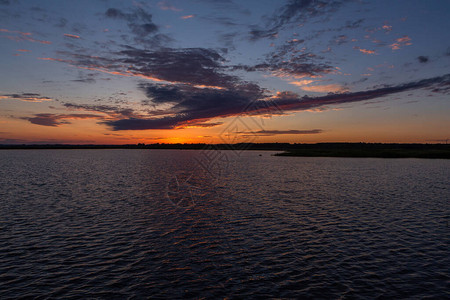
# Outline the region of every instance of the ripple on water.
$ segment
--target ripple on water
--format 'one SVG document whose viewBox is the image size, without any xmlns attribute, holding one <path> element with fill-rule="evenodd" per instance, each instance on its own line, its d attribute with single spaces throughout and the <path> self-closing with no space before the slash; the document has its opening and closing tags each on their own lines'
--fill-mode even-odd
<svg viewBox="0 0 450 300">
<path fill-rule="evenodd" d="M 143 298 L 225 298 L 273 297 L 290 298 L 352 298 L 449 297 L 449 230 L 449 162 L 445 160 L 313 158 L 275 157 L 251 151 L 245 152 L 239 157 L 231 155 L 217 176 L 212 176 L 198 165 L 199 151 L 127 150 L 19 150 L 1 152 L 0 161 L 0 298 L 36 297 L 67 298 Z M 179 197 L 185 197 L 191 205 L 180 205 L 168 198 L 168 189 Z M 185 185 L 179 189 L 174 178 Z"/>
</svg>

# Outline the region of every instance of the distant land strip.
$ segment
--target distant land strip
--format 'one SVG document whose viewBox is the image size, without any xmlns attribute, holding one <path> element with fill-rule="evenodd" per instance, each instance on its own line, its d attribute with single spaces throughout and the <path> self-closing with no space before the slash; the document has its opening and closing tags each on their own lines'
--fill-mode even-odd
<svg viewBox="0 0 450 300">
<path fill-rule="evenodd" d="M 315 157 L 368 157 L 391 158 L 437 158 L 450 159 L 450 144 L 411 144 L 389 143 L 319 143 L 313 144 L 281 143 L 248 143 L 226 144 L 166 144 L 162 143 L 150 144 L 139 143 L 139 144 L 111 145 L 97 145 L 93 144 L 89 145 L 59 144 L 0 144 L 0 150 L 23 149 L 168 149 L 191 150 L 255 150 L 282 151 L 274 156 L 292 156 Z"/>
</svg>

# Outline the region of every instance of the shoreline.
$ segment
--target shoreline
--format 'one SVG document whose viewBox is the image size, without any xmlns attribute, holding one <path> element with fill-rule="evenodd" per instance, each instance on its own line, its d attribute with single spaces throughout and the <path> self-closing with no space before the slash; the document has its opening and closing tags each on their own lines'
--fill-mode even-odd
<svg viewBox="0 0 450 300">
<path fill-rule="evenodd" d="M 392 158 L 425 158 L 450 159 L 450 144 L 422 144 L 370 143 L 327 143 L 305 144 L 273 143 L 240 143 L 236 144 L 136 144 L 114 145 L 91 145 L 57 144 L 37 144 L 5 145 L 0 144 L 0 150 L 25 150 L 78 149 L 146 149 L 153 150 L 157 149 L 192 150 L 201 150 L 205 151 L 216 150 L 246 151 L 247 150 L 270 151 L 280 151 L 273 156 L 319 157 L 357 157 Z"/>
</svg>

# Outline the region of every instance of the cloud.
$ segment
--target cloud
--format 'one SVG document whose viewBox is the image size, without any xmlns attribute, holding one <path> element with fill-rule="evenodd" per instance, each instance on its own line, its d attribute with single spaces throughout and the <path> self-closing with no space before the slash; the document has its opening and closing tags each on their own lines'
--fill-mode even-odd
<svg viewBox="0 0 450 300">
<path fill-rule="evenodd" d="M 188 123 L 183 125 L 181 128 L 208 128 L 222 125 L 224 123 L 222 122 L 188 122 Z"/>
<path fill-rule="evenodd" d="M 173 106 L 163 111 L 156 111 L 156 117 L 150 118 L 133 118 L 104 122 L 115 130 L 131 130 L 154 129 L 170 129 L 183 127 L 199 123 L 204 123 L 212 118 L 223 116 L 235 115 L 241 113 L 246 106 L 260 98 L 264 98 L 264 90 L 253 84 L 242 84 L 229 89 L 224 89 L 200 88 L 184 85 L 179 85 L 173 86 L 169 89 L 163 85 L 159 86 L 155 84 L 142 84 L 141 88 L 146 90 L 146 93 L 149 98 L 148 106 L 151 106 L 164 104 Z"/>
<path fill-rule="evenodd" d="M 334 44 L 339 45 L 341 45 L 347 43 L 349 41 L 348 36 L 344 35 L 340 35 L 336 37 L 335 36 L 334 43 Z"/>
<path fill-rule="evenodd" d="M 66 34 L 62 34 L 66 37 L 77 39 L 80 39 L 80 36 L 71 34 L 64 33 Z"/>
<path fill-rule="evenodd" d="M 417 57 L 418 61 L 421 63 L 427 63 L 429 60 L 430 59 L 426 56 L 421 56 Z"/>
<path fill-rule="evenodd" d="M 157 3 L 157 6 L 162 10 L 169 10 L 177 12 L 179 12 L 183 10 L 179 8 L 177 8 L 166 1 L 161 1 Z"/>
<path fill-rule="evenodd" d="M 268 55 L 265 62 L 253 66 L 239 65 L 231 67 L 232 70 L 244 70 L 248 72 L 261 71 L 271 73 L 273 76 L 282 78 L 287 77 L 301 78 L 306 77 L 318 77 L 322 75 L 334 72 L 333 67 L 327 64 L 318 62 L 316 61 L 322 59 L 322 58 L 312 53 L 308 53 L 294 54 L 289 51 L 291 50 L 284 51 L 280 51 L 277 49 Z"/>
<path fill-rule="evenodd" d="M 385 23 L 382 27 L 383 31 L 384 29 L 386 33 L 388 33 L 392 31 L 392 26 Z"/>
<path fill-rule="evenodd" d="M 319 134 L 323 132 L 323 130 L 319 129 L 313 129 L 311 130 L 263 130 L 252 132 L 254 131 L 241 132 L 237 132 L 240 134 L 244 134 L 250 136 L 264 136 L 285 135 L 298 135 L 315 134 Z"/>
<path fill-rule="evenodd" d="M 152 24 L 152 15 L 146 12 L 144 9 L 140 8 L 135 8 L 133 12 L 129 13 L 126 13 L 118 9 L 114 8 L 108 8 L 105 13 L 105 16 L 109 18 L 116 19 L 122 19 L 128 22 L 128 26 L 137 24 L 137 22 L 149 24 Z"/>
<path fill-rule="evenodd" d="M 167 48 L 160 51 L 150 51 L 134 49 L 125 50 L 120 53 L 127 57 L 124 61 L 132 64 L 129 70 L 134 73 L 157 78 L 171 82 L 177 82 L 198 85 L 225 87 L 233 85 L 237 78 L 223 73 L 225 69 L 222 64 L 226 60 L 216 51 L 211 49 L 199 48 L 195 48 L 175 49 Z"/>
<path fill-rule="evenodd" d="M 1 32 L 6 33 L 11 33 L 15 35 L 1 36 L 4 38 L 6 38 L 17 42 L 24 41 L 35 42 L 43 44 L 51 44 L 51 42 L 49 41 L 35 39 L 31 37 L 33 33 L 17 31 L 13 31 L 6 29 L 0 29 L 0 34 Z"/>
<path fill-rule="evenodd" d="M 196 15 L 191 15 L 193 14 L 189 15 L 181 16 L 180 18 L 185 20 L 186 19 L 194 18 L 195 16 Z"/>
<path fill-rule="evenodd" d="M 411 40 L 411 38 L 407 36 L 404 36 L 400 38 L 397 38 L 393 44 L 389 45 L 389 47 L 393 50 L 398 50 L 405 46 L 412 45 Z"/>
<path fill-rule="evenodd" d="M 239 80 L 237 77 L 224 73 L 227 69 L 223 64 L 226 60 L 216 51 L 211 49 L 199 48 L 187 48 L 181 49 L 165 48 L 154 51 L 137 49 L 133 47 L 127 46 L 125 50 L 117 52 L 115 58 L 108 58 L 65 52 L 59 52 L 60 55 L 68 56 L 68 58 L 41 58 L 39 59 L 67 63 L 76 67 L 89 70 L 102 72 L 115 75 L 135 77 L 159 82 L 176 83 L 181 83 L 195 86 L 204 87 L 222 88 L 234 86 Z"/>
<path fill-rule="evenodd" d="M 28 120 L 30 123 L 38 125 L 54 127 L 58 127 L 60 125 L 66 124 L 70 124 L 69 119 L 102 119 L 104 116 L 89 114 L 57 114 L 43 113 L 39 113 L 41 114 L 36 114 L 32 117 L 24 117 L 20 119 Z"/>
<path fill-rule="evenodd" d="M 96 74 L 93 73 L 85 74 L 81 72 L 80 72 L 78 76 L 78 79 L 72 80 L 70 80 L 75 82 L 90 83 L 94 83 L 97 81 L 95 80 Z"/>
<path fill-rule="evenodd" d="M 358 50 L 361 52 L 365 54 L 371 55 L 376 54 L 376 51 L 372 50 L 363 49 L 359 47 L 355 46 L 352 48 Z"/>
<path fill-rule="evenodd" d="M 250 32 L 250 40 L 257 40 L 263 38 L 273 38 L 284 27 L 295 22 L 303 22 L 307 19 L 323 15 L 327 13 L 335 11 L 342 5 L 342 1 L 305 0 L 304 0 L 290 0 L 269 18 L 264 27 L 256 26 L 252 26 Z"/>
<path fill-rule="evenodd" d="M 302 86 L 301 89 L 305 91 L 315 92 L 328 93 L 340 93 L 347 92 L 348 90 L 348 88 L 340 85 L 338 84 L 328 84 L 330 85 L 326 85 L 306 86 Z"/>
<path fill-rule="evenodd" d="M 337 84 L 320 85 L 310 86 L 308 85 L 314 82 L 320 81 L 322 80 L 302 80 L 298 81 L 293 81 L 288 83 L 301 87 L 299 88 L 305 91 L 315 92 L 330 93 L 339 93 L 348 92 L 349 90 L 347 87 Z"/>
<path fill-rule="evenodd" d="M 316 82 L 316 80 L 302 80 L 298 81 L 292 81 L 288 83 L 298 86 L 302 86 L 307 85 L 311 83 Z"/>
<path fill-rule="evenodd" d="M 19 100 L 29 102 L 36 102 L 51 101 L 54 99 L 47 97 L 41 96 L 40 94 L 34 93 L 24 93 L 20 94 L 6 94 L 0 95 L 0 99 L 8 99 Z"/>
<path fill-rule="evenodd" d="M 275 95 L 270 95 L 264 90 L 253 84 L 248 84 L 221 90 L 206 88 L 202 89 L 184 85 L 173 86 L 173 90 L 165 90 L 163 85 L 157 94 L 152 91 L 158 91 L 158 87 L 153 84 L 144 85 L 140 88 L 146 88 L 151 90 L 148 94 L 151 98 L 149 103 L 172 105 L 171 107 L 162 112 L 158 111 L 158 116 L 138 118 L 126 118 L 118 120 L 108 120 L 103 122 L 114 130 L 133 130 L 182 128 L 196 122 L 204 123 L 214 118 L 238 115 L 272 115 L 290 111 L 304 111 L 334 105 L 364 101 L 380 98 L 402 92 L 425 88 L 435 92 L 448 93 L 450 85 L 450 74 L 442 76 L 426 79 L 393 86 L 385 86 L 369 90 L 356 92 L 336 93 L 318 97 L 302 96 L 292 92 L 279 92 Z M 174 95 L 175 100 L 170 99 L 170 94 Z"/>
<path fill-rule="evenodd" d="M 171 38 L 163 34 L 159 33 L 159 28 L 152 20 L 152 15 L 140 7 L 136 7 L 130 12 L 125 12 L 121 10 L 114 8 L 108 8 L 104 14 L 107 18 L 126 21 L 129 28 L 133 34 L 135 43 L 152 47 L 158 47 L 171 41 Z M 127 35 L 121 35 L 125 41 L 129 40 Z"/>
<path fill-rule="evenodd" d="M 60 28 L 64 28 L 67 25 L 68 21 L 68 20 L 64 18 L 60 18 L 58 21 L 58 22 L 55 26 Z"/>
<path fill-rule="evenodd" d="M 144 91 L 148 98 L 152 99 L 152 102 L 156 104 L 161 103 L 169 103 L 171 102 L 178 103 L 182 101 L 184 96 L 180 89 L 176 86 L 170 85 L 165 85 L 159 84 L 161 85 L 151 84 L 139 84 L 140 88 Z"/>
<path fill-rule="evenodd" d="M 130 24 L 130 27 L 133 33 L 140 37 L 145 37 L 150 34 L 155 32 L 159 29 L 158 28 L 155 24 L 151 23 L 147 23 L 143 24 Z"/>
<path fill-rule="evenodd" d="M 111 118 L 124 118 L 139 117 L 132 108 L 122 108 L 117 106 L 107 105 L 99 105 L 83 104 L 65 103 L 62 105 L 71 110 L 79 110 L 95 112 L 99 112 L 103 113 L 107 115 Z"/>
</svg>

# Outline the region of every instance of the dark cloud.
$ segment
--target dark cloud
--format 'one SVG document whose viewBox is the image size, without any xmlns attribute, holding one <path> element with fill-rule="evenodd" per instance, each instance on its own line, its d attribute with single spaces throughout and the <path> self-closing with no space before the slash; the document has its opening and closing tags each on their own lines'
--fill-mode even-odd
<svg viewBox="0 0 450 300">
<path fill-rule="evenodd" d="M 4 94 L 0 95 L 0 99 L 14 99 L 29 102 L 38 102 L 49 101 L 53 100 L 52 98 L 41 96 L 40 94 L 34 93 L 22 93 L 20 94 Z"/>
<path fill-rule="evenodd" d="M 258 71 L 271 73 L 272 75 L 282 77 L 314 77 L 329 73 L 335 70 L 334 68 L 328 64 L 323 62 L 324 58 L 323 57 L 310 52 L 306 52 L 303 48 L 305 40 L 303 39 L 293 38 L 274 48 L 273 51 L 269 52 L 261 63 L 254 65 L 245 65 L 231 66 L 230 70 L 244 70 L 248 72 Z"/>
<path fill-rule="evenodd" d="M 155 104 L 172 102 L 179 103 L 183 98 L 183 94 L 177 86 L 170 85 L 152 84 L 143 84 L 142 82 L 139 86 L 151 100 Z"/>
<path fill-rule="evenodd" d="M 143 9 L 139 7 L 135 8 L 131 13 L 126 13 L 118 9 L 114 8 L 110 8 L 105 12 L 105 16 L 110 18 L 121 19 L 125 20 L 132 23 L 136 22 L 151 23 L 152 21 L 152 15 L 148 13 Z"/>
<path fill-rule="evenodd" d="M 339 35 L 334 38 L 334 44 L 338 45 L 342 45 L 343 44 L 348 43 L 349 39 L 348 40 L 348 36 L 344 35 Z"/>
<path fill-rule="evenodd" d="M 131 26 L 130 27 L 133 33 L 140 37 L 145 37 L 151 33 L 155 32 L 159 29 L 158 28 L 155 24 L 151 23 L 146 23 L 144 24 L 131 24 Z"/>
<path fill-rule="evenodd" d="M 189 126 L 202 127 L 208 128 L 211 127 L 219 126 L 223 124 L 223 122 L 209 122 L 205 123 L 195 123 L 189 124 Z"/>
<path fill-rule="evenodd" d="M 249 115 L 263 115 L 278 114 L 289 111 L 299 111 L 331 105 L 335 105 L 370 100 L 402 92 L 425 88 L 437 92 L 447 92 L 450 85 L 450 74 L 441 76 L 394 86 L 384 86 L 370 90 L 350 93 L 329 94 L 325 96 L 315 97 L 303 96 L 290 92 L 280 92 L 273 97 L 256 85 L 252 84 L 237 86 L 232 89 L 223 89 L 225 90 L 195 88 L 191 86 L 176 86 L 171 90 L 167 91 L 163 85 L 159 89 L 152 84 L 140 87 L 150 89 L 151 101 L 155 103 L 176 103 L 170 108 L 165 111 L 166 115 L 162 117 L 147 118 L 131 118 L 103 122 L 115 130 L 174 129 L 198 122 L 203 123 L 213 118 L 244 114 Z M 170 100 L 170 94 L 176 95 L 177 101 Z M 154 94 L 154 90 L 159 91 Z"/>
<path fill-rule="evenodd" d="M 421 63 L 427 63 L 429 60 L 430 59 L 426 56 L 421 56 L 417 57 L 418 61 Z"/>
<path fill-rule="evenodd" d="M 204 18 L 207 20 L 213 20 L 213 21 L 225 26 L 232 27 L 242 25 L 238 23 L 231 18 L 227 17 L 219 16 L 213 16 L 215 17 Z"/>
<path fill-rule="evenodd" d="M 80 23 L 74 23 L 71 30 L 75 33 L 80 34 L 84 32 L 84 31 L 88 29 L 87 28 L 86 24 Z"/>
<path fill-rule="evenodd" d="M 250 40 L 257 40 L 263 38 L 268 38 L 275 37 L 280 30 L 286 25 L 298 22 L 302 22 L 310 18 L 320 16 L 334 11 L 342 5 L 342 1 L 307 0 L 290 0 L 287 4 L 282 7 L 272 16 L 268 18 L 266 25 L 262 28 L 258 26 L 253 26 L 250 31 Z"/>
<path fill-rule="evenodd" d="M 10 3 L 10 1 L 8 0 L 0 0 L 0 5 L 9 5 Z"/>
<path fill-rule="evenodd" d="M 135 48 L 127 45 L 125 50 L 114 53 L 115 57 L 109 58 L 62 51 L 56 52 L 60 55 L 68 57 L 64 59 L 56 58 L 42 58 L 42 59 L 61 62 L 65 63 L 85 69 L 92 70 L 126 76 L 132 76 L 174 83 L 183 83 L 192 85 L 196 85 L 220 87 L 232 87 L 240 80 L 236 77 L 225 73 L 228 68 L 222 64 L 226 61 L 216 50 L 201 48 L 183 48 L 179 49 L 165 48 L 155 51 L 144 50 Z"/>
<path fill-rule="evenodd" d="M 241 113 L 248 104 L 266 97 L 263 90 L 255 84 L 244 84 L 228 89 L 196 88 L 184 85 L 172 86 L 169 90 L 165 85 L 159 86 L 152 84 L 144 84 L 140 87 L 145 90 L 150 98 L 150 103 L 159 104 L 169 103 L 174 105 L 170 108 L 163 112 L 157 111 L 156 115 L 166 115 L 161 117 L 141 119 L 143 118 L 136 118 L 108 121 L 104 122 L 115 130 L 156 129 L 168 129 L 195 124 L 195 126 L 203 126 L 197 124 L 204 123 L 211 118 L 222 116 L 235 115 Z M 171 98 L 172 95 L 175 99 Z"/>
<path fill-rule="evenodd" d="M 90 83 L 96 83 L 96 80 L 93 78 L 82 78 L 84 79 L 81 79 L 71 80 L 75 82 Z"/>
<path fill-rule="evenodd" d="M 57 22 L 56 27 L 64 28 L 67 24 L 68 23 L 67 19 L 63 18 L 61 18 L 58 20 L 58 24 Z"/>
<path fill-rule="evenodd" d="M 86 74 L 80 72 L 78 78 L 79 79 L 71 80 L 75 82 L 90 83 L 96 83 L 95 76 L 96 78 L 96 74 L 92 73 Z"/>
<path fill-rule="evenodd" d="M 276 76 L 283 77 L 289 76 L 298 77 L 314 77 L 332 72 L 333 71 L 333 67 L 327 64 L 318 61 L 323 58 L 312 53 L 307 53 L 295 54 L 291 52 L 292 48 L 283 46 L 268 55 L 265 62 L 252 66 L 240 65 L 231 67 L 232 70 L 244 70 L 248 72 L 260 71 L 269 72 Z"/>
<path fill-rule="evenodd" d="M 126 14 L 119 10 L 114 8 L 109 8 L 105 13 L 106 16 L 110 18 L 127 19 Z"/>
<path fill-rule="evenodd" d="M 82 104 L 64 103 L 63 105 L 67 108 L 71 110 L 81 110 L 95 112 L 99 112 L 107 114 L 111 117 L 114 118 L 119 118 L 117 117 L 125 118 L 129 118 L 137 116 L 133 109 L 129 108 L 122 108 L 117 106 L 107 105 L 100 105 Z"/>
<path fill-rule="evenodd" d="M 199 48 L 195 48 L 175 49 L 167 48 L 160 51 L 150 51 L 131 48 L 120 52 L 123 58 L 119 61 L 129 65 L 129 71 L 135 74 L 151 77 L 155 77 L 162 80 L 200 85 L 228 87 L 233 85 L 237 78 L 223 73 L 224 69 L 222 63 L 226 60 L 216 51 L 211 49 Z"/>
<path fill-rule="evenodd" d="M 363 19 L 359 19 L 355 21 L 346 21 L 345 24 L 341 25 L 341 26 L 323 29 L 314 31 L 309 35 L 305 37 L 305 40 L 313 40 L 326 33 L 333 32 L 340 32 L 344 30 L 355 29 L 361 27 L 361 26 L 365 20 Z M 335 39 L 331 41 L 331 44 L 334 44 L 336 41 L 336 36 Z"/>
<path fill-rule="evenodd" d="M 28 120 L 30 123 L 38 125 L 54 127 L 58 127 L 60 125 L 66 124 L 70 124 L 69 119 L 102 119 L 103 117 L 98 115 L 88 114 L 55 114 L 45 113 L 36 114 L 31 117 L 24 117 L 20 119 Z"/>
<path fill-rule="evenodd" d="M 105 13 L 105 16 L 108 18 L 126 21 L 129 28 L 134 35 L 134 41 L 138 44 L 156 47 L 166 44 L 172 41 L 171 38 L 163 34 L 158 33 L 159 28 L 152 20 L 152 15 L 148 13 L 143 9 L 139 7 L 130 12 L 124 12 L 121 10 L 114 8 L 108 8 Z M 121 37 L 128 42 L 128 36 L 125 35 Z"/>
<path fill-rule="evenodd" d="M 394 86 L 390 86 L 386 85 L 375 89 L 364 91 L 350 93 L 330 94 L 319 97 L 311 97 L 307 96 L 299 97 L 295 93 L 287 92 L 279 93 L 274 101 L 281 110 L 304 110 L 329 105 L 333 105 L 356 102 L 374 99 L 402 92 L 425 88 L 428 89 L 432 89 L 438 87 L 450 85 L 450 74 L 446 75 L 417 81 Z"/>
</svg>

